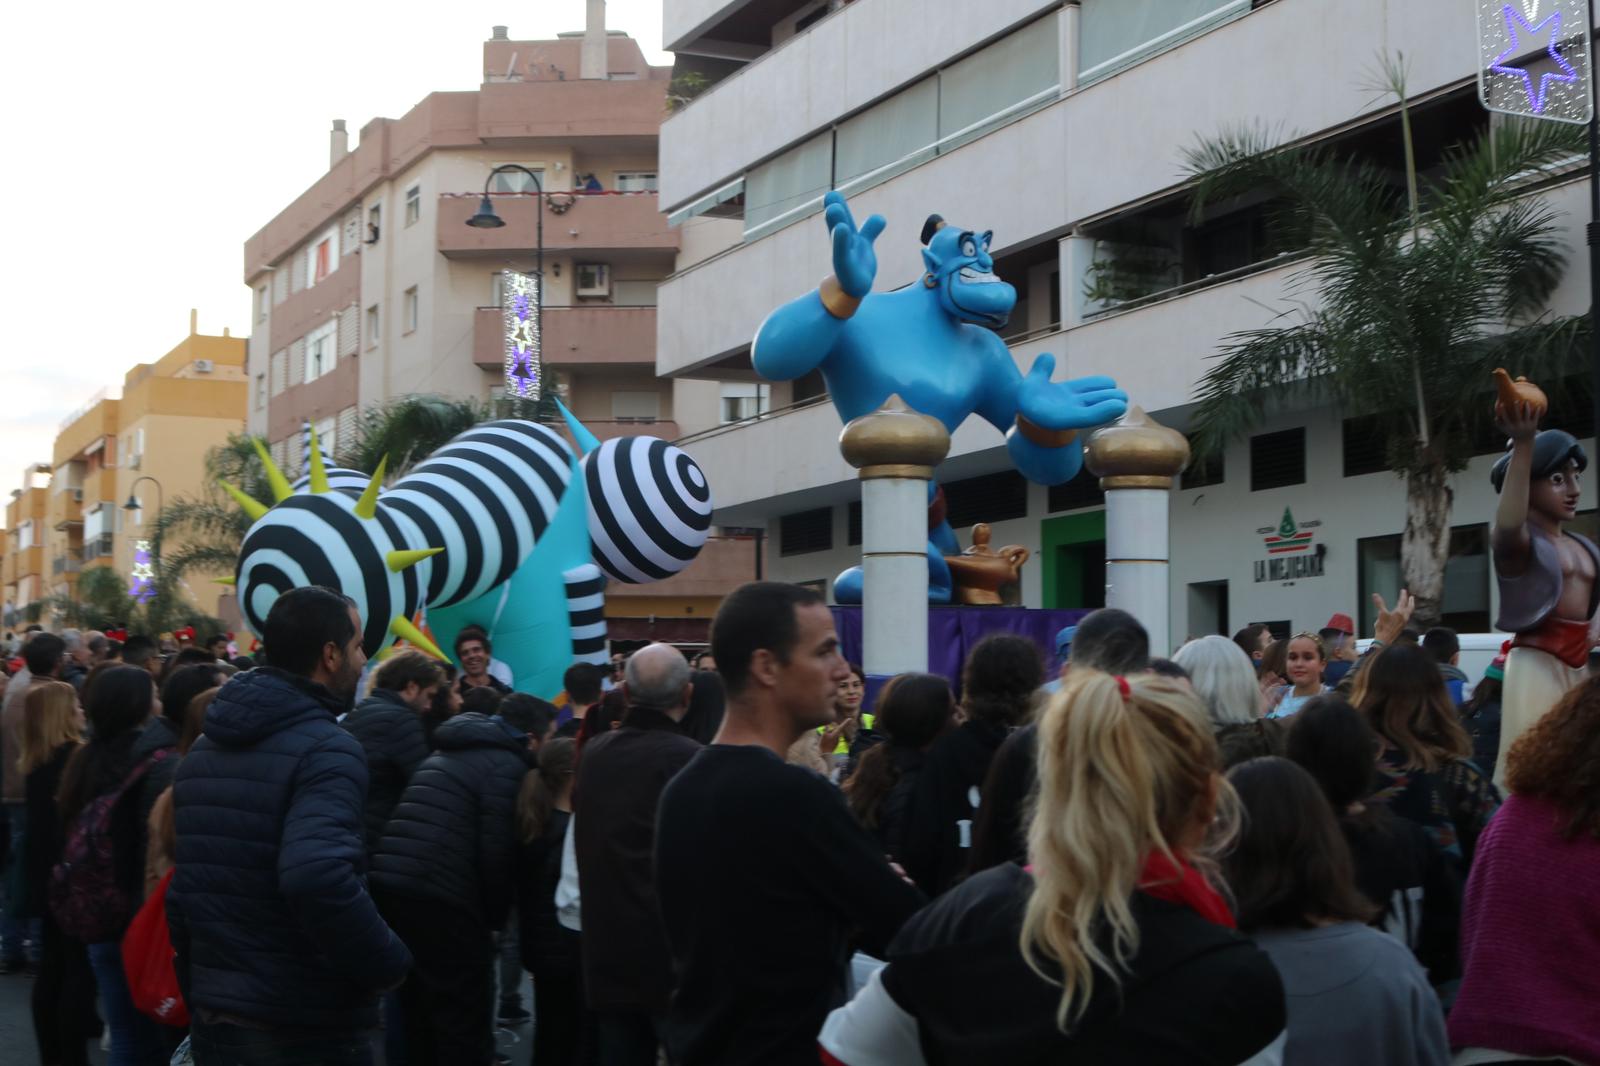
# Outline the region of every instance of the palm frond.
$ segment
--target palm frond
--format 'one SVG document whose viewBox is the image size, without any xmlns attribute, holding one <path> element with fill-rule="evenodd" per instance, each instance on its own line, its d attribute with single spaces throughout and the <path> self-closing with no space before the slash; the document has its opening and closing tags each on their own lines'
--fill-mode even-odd
<svg viewBox="0 0 1600 1066">
<path fill-rule="evenodd" d="M 460 433 L 493 417 L 490 406 L 474 400 L 454 399 L 428 395 L 414 395 L 365 409 L 358 416 L 354 443 L 340 451 L 341 464 L 367 473 L 375 470 L 379 461 L 387 455 L 389 475 L 399 475 Z"/>
</svg>

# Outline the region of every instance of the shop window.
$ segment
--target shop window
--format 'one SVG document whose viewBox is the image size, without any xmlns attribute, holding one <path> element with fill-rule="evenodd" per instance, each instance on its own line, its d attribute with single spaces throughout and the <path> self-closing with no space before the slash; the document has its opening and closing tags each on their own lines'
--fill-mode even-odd
<svg viewBox="0 0 1600 1066">
<path fill-rule="evenodd" d="M 1306 447 L 1304 426 L 1289 430 L 1253 436 L 1250 440 L 1251 491 L 1262 491 L 1302 484 L 1306 481 Z"/>
<path fill-rule="evenodd" d="M 1490 628 L 1490 566 L 1488 528 L 1485 524 L 1452 527 L 1446 568 L 1440 623 L 1459 632 L 1488 632 Z M 1376 609 L 1371 600 L 1372 593 L 1380 594 L 1391 606 L 1404 583 L 1401 570 L 1401 534 L 1386 535 L 1358 540 L 1358 603 L 1361 613 L 1359 632 L 1364 635 L 1371 633 L 1376 620 Z"/>
</svg>

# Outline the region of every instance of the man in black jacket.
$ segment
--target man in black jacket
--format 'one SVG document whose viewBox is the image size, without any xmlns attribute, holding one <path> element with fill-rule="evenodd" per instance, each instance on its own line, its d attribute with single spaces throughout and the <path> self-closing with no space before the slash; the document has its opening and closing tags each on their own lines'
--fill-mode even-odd
<svg viewBox="0 0 1600 1066">
<path fill-rule="evenodd" d="M 368 776 L 360 747 L 334 720 L 349 707 L 364 661 L 361 621 L 351 601 L 326 587 L 297 587 L 278 597 L 264 622 L 263 643 L 268 665 L 237 675 L 219 692 L 206 715 L 203 734 L 180 764 L 174 788 L 178 851 L 166 902 L 176 973 L 191 1015 L 191 1037 L 197 1062 L 246 1066 L 284 1062 L 358 1064 L 371 1063 L 370 1031 L 377 1025 L 377 995 L 400 984 L 411 961 L 406 948 L 379 916 L 365 885 L 361 814 Z"/>
<path fill-rule="evenodd" d="M 437 662 L 417 650 L 395 653 L 375 672 L 372 692 L 341 723 L 360 743 L 368 761 L 369 785 L 363 817 L 369 855 L 376 847 L 384 829 L 414 771 L 429 754 L 421 716 L 430 710 L 435 696 L 446 680 Z"/>
<path fill-rule="evenodd" d="M 922 895 L 894 871 L 874 840 L 851 814 L 838 790 L 814 772 L 784 763 L 786 751 L 805 733 L 833 722 L 835 688 L 849 675 L 829 610 L 818 593 L 798 586 L 756 581 L 725 597 L 712 624 L 711 647 L 729 694 L 726 715 L 717 736 L 669 783 L 660 800 L 656 844 L 656 891 L 678 983 L 663 1027 L 672 1061 L 680 1066 L 816 1066 L 818 1033 L 829 1010 L 847 999 L 847 966 L 853 942 L 880 956 L 903 922 L 924 903 Z"/>
<path fill-rule="evenodd" d="M 373 854 L 371 881 L 381 910 L 411 950 L 416 962 L 399 996 L 408 1062 L 487 1065 L 493 1056 L 494 958 L 493 931 L 504 924 L 513 898 L 517 795 L 529 765 L 529 738 L 498 718 L 465 712 L 440 725 L 432 736 L 436 749 L 414 772 Z"/>
<path fill-rule="evenodd" d="M 671 955 L 664 935 L 653 881 L 654 833 L 659 798 L 667 784 L 702 746 L 679 731 L 691 693 L 690 670 L 681 652 L 669 645 L 652 643 L 627 661 L 624 688 L 628 708 L 619 728 L 594 737 L 585 747 L 576 780 L 574 826 L 584 937 L 582 959 L 589 1004 L 599 1017 L 599 1066 L 653 1066 L 657 1057 L 657 1020 L 667 1006 L 672 987 Z"/>
</svg>

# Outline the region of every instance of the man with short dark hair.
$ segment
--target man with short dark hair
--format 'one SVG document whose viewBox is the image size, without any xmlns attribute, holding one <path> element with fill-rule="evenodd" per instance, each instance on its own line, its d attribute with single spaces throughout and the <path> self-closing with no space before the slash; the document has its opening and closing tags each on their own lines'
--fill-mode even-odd
<svg viewBox="0 0 1600 1066">
<path fill-rule="evenodd" d="M 656 840 L 656 893 L 678 983 L 662 1027 L 671 1061 L 691 1066 L 816 1064 L 816 1037 L 829 1010 L 844 1002 L 851 945 L 879 955 L 924 897 L 888 864 L 877 844 L 850 813 L 837 789 L 812 772 L 785 764 L 785 754 L 802 734 L 833 722 L 835 689 L 849 674 L 829 610 L 816 592 L 799 586 L 759 581 L 741 586 L 724 600 L 712 624 L 711 646 L 729 696 L 726 716 L 716 737 L 667 786 L 660 799 Z"/>
<path fill-rule="evenodd" d="M 20 884 L 21 877 L 10 878 L 12 867 L 23 861 L 23 841 L 27 818 L 25 777 L 18 768 L 26 696 L 30 690 L 59 677 L 65 661 L 66 641 L 51 633 L 39 632 L 33 634 L 23 646 L 24 671 L 12 678 L 0 703 L 0 796 L 9 825 L 9 842 L 4 865 L 9 884 Z M 4 917 L 0 921 L 0 972 L 10 973 L 39 961 L 41 943 L 38 919 L 26 920 L 19 915 L 16 894 L 7 894 Z"/>
<path fill-rule="evenodd" d="M 982 800 L 974 823 L 970 874 L 1013 860 L 1025 863 L 1026 804 L 1036 782 L 1037 726 L 1031 723 L 1012 732 L 995 753 L 980 793 Z M 1102 608 L 1087 615 L 1076 627 L 1066 670 L 1091 669 L 1117 676 L 1139 674 L 1150 669 L 1148 632 L 1130 613 L 1116 608 Z"/>
<path fill-rule="evenodd" d="M 85 647 L 88 653 L 88 660 L 87 664 L 90 668 L 104 661 L 109 657 L 111 643 L 102 631 L 92 630 L 84 634 Z"/>
<path fill-rule="evenodd" d="M 1439 626 L 1428 629 L 1421 639 L 1421 646 L 1438 665 L 1439 670 L 1454 703 L 1459 708 L 1465 701 L 1465 686 L 1471 682 L 1466 673 L 1459 668 L 1460 654 L 1460 643 L 1456 631 L 1447 627 Z"/>
<path fill-rule="evenodd" d="M 597 735 L 585 746 L 576 779 L 573 826 L 581 896 L 581 921 L 584 932 L 582 959 L 588 1004 L 598 1015 L 600 1066 L 655 1066 L 659 1023 L 672 991 L 672 957 L 662 930 L 660 910 L 652 879 L 657 808 L 665 786 L 702 747 L 679 731 L 692 689 L 689 664 L 672 645 L 656 643 L 641 649 L 628 659 L 623 688 L 628 709 L 619 728 Z"/>
<path fill-rule="evenodd" d="M 224 634 L 213 634 L 207 638 L 203 646 L 216 660 L 223 661 L 228 661 L 229 638 Z"/>
<path fill-rule="evenodd" d="M 122 648 L 121 658 L 123 663 L 145 669 L 154 677 L 159 677 L 164 664 L 158 645 L 151 637 L 141 634 L 135 634 L 128 637 Z"/>
<path fill-rule="evenodd" d="M 492 645 L 485 631 L 478 627 L 467 627 L 458 634 L 453 648 L 461 667 L 461 674 L 455 685 L 463 697 L 475 688 L 489 688 L 503 695 L 511 691 L 510 687 L 493 677 L 488 670 L 491 662 Z"/>
<path fill-rule="evenodd" d="M 366 863 L 362 818 L 369 776 L 362 747 L 335 719 L 349 708 L 366 659 L 360 619 L 352 601 L 327 587 L 290 588 L 272 604 L 262 631 L 264 666 L 234 676 L 217 694 L 206 715 L 204 730 L 179 767 L 174 788 L 178 850 L 166 904 L 177 976 L 191 1014 L 191 1040 L 197 1062 L 241 1066 L 285 1062 L 370 1064 L 378 994 L 401 983 L 412 961 L 407 950 L 378 914 L 363 879 Z"/>
<path fill-rule="evenodd" d="M 421 720 L 445 678 L 436 661 L 419 651 L 409 650 L 391 655 L 374 674 L 372 692 L 340 723 L 360 743 L 367 760 L 369 783 L 364 810 L 365 837 L 369 854 L 375 848 L 386 824 L 414 772 L 430 752 Z"/>
<path fill-rule="evenodd" d="M 591 709 L 601 701 L 603 694 L 602 684 L 604 675 L 597 665 L 580 662 L 568 668 L 563 674 L 563 684 L 567 699 L 557 723 L 557 736 L 575 736 Z"/>
</svg>

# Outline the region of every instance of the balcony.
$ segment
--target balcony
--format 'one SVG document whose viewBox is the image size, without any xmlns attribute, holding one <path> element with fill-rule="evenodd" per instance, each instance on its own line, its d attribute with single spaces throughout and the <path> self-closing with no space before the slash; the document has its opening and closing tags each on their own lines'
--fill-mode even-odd
<svg viewBox="0 0 1600 1066">
<path fill-rule="evenodd" d="M 544 307 L 542 361 L 550 366 L 608 365 L 654 366 L 656 308 L 603 305 L 580 306 Z M 473 351 L 474 362 L 485 370 L 501 367 L 504 361 L 502 308 L 481 306 L 475 313 Z"/>
<path fill-rule="evenodd" d="M 53 495 L 50 502 L 51 520 L 52 527 L 58 531 L 74 526 L 81 526 L 83 522 L 82 489 L 67 489 Z"/>
<path fill-rule="evenodd" d="M 644 250 L 677 253 L 679 232 L 669 227 L 660 211 L 656 193 L 546 193 L 545 251 L 598 253 Z M 465 258 L 515 254 L 532 257 L 536 243 L 536 203 L 533 194 L 500 194 L 492 197 L 497 214 L 507 223 L 500 228 L 484 229 L 465 225 L 478 209 L 480 196 L 475 193 L 441 194 L 437 206 L 437 249 L 446 256 Z"/>
<path fill-rule="evenodd" d="M 73 554 L 66 556 L 57 556 L 52 561 L 52 571 L 53 575 L 73 574 L 78 573 L 82 568 L 82 561 Z"/>
</svg>

